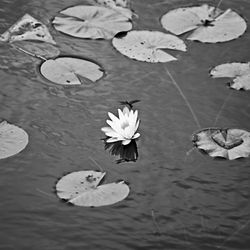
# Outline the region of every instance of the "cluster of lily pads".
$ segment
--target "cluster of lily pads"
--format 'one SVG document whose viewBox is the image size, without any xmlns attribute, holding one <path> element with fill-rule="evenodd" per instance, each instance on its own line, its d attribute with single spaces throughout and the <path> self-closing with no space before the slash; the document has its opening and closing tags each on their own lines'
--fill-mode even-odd
<svg viewBox="0 0 250 250">
<path fill-rule="evenodd" d="M 186 52 L 187 47 L 184 41 L 179 37 L 183 34 L 189 34 L 185 39 L 207 43 L 226 42 L 240 37 L 245 31 L 247 27 L 245 20 L 237 13 L 230 9 L 223 11 L 218 8 L 204 4 L 200 6 L 178 8 L 169 11 L 161 17 L 160 22 L 162 26 L 168 33 L 158 31 L 138 30 L 133 30 L 133 18 L 137 18 L 135 13 L 130 9 L 128 0 L 93 0 L 93 5 L 81 5 L 67 8 L 59 12 L 52 22 L 53 27 L 58 31 L 70 36 L 80 38 L 112 40 L 113 47 L 122 54 L 134 60 L 152 63 L 165 63 L 178 59 L 164 49 Z M 0 36 L 0 41 L 5 42 L 18 50 L 42 60 L 40 72 L 46 79 L 56 84 L 67 85 L 80 85 L 88 81 L 95 82 L 103 77 L 105 71 L 99 65 L 88 60 L 70 57 L 61 57 L 54 40 L 46 26 L 29 14 L 25 15 Z M 100 185 L 99 184 L 106 173 L 90 170 L 73 172 L 61 178 L 56 185 L 57 195 L 68 202 L 80 206 L 99 206 L 113 204 L 126 198 L 129 193 L 129 187 L 124 181 Z M 226 128 L 206 128 L 194 133 L 193 140 L 196 147 L 206 152 L 212 157 L 221 157 L 231 160 L 250 156 L 250 133 L 242 129 Z M 107 122 L 110 127 L 103 127 L 102 131 L 106 134 L 105 144 L 120 143 L 121 149 L 126 149 L 129 145 L 133 145 L 140 135 L 137 131 L 139 126 L 138 111 L 126 106 L 122 110 L 118 109 L 118 116 L 108 112 L 109 119 Z M 0 124 L 0 159 L 6 158 L 16 154 L 23 150 L 28 143 L 28 134 L 22 129 L 3 120 Z M 215 78 L 222 77 L 229 77 L 234 79 L 230 87 L 237 90 L 241 89 L 250 90 L 250 63 L 231 62 L 217 66 L 210 71 L 211 76 Z M 25 46 L 25 42 L 29 42 L 29 46 Z"/>
</svg>

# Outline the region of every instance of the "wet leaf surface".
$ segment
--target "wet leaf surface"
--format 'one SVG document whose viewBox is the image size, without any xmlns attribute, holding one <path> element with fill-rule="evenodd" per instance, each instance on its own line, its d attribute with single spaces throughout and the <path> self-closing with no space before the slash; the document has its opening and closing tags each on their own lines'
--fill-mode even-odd
<svg viewBox="0 0 250 250">
<path fill-rule="evenodd" d="M 94 63 L 87 60 L 75 58 L 67 57 L 59 57 L 59 58 L 47 60 L 41 65 L 40 70 L 42 75 L 49 80 L 57 84 L 66 85 L 80 85 L 86 83 L 88 84 L 89 81 L 95 82 L 103 76 L 103 71 L 100 66 Z"/>
<path fill-rule="evenodd" d="M 26 14 L 14 24 L 6 31 L 0 36 L 0 41 L 11 42 L 26 40 L 32 40 L 45 42 L 53 44 L 57 44 L 56 43 L 53 39 L 47 27 L 42 23 L 30 15 Z"/>
<path fill-rule="evenodd" d="M 237 90 L 242 90 L 240 89 L 246 90 L 250 90 L 250 63 L 238 63 L 234 62 L 232 63 L 228 63 L 219 65 L 213 68 L 210 72 L 211 76 L 214 78 L 223 78 L 227 77 L 229 78 L 233 78 L 233 82 L 230 85 L 230 87 Z"/>
<path fill-rule="evenodd" d="M 176 60 L 178 59 L 162 50 L 164 49 L 186 51 L 186 45 L 182 40 L 177 37 L 173 35 L 167 34 L 157 31 L 150 31 L 132 31 L 128 32 L 125 36 L 113 38 L 112 43 L 115 48 L 121 53 L 126 56 L 132 59 L 135 59 L 139 61 L 144 61 L 153 63 L 162 62 L 167 62 Z"/>
<path fill-rule="evenodd" d="M 250 153 L 250 132 L 240 129 L 229 129 L 211 128 L 207 128 L 209 129 L 204 129 L 194 134 L 193 141 L 196 147 L 204 151 L 212 157 L 220 157 L 232 160 L 239 158 L 249 157 Z"/>
<path fill-rule="evenodd" d="M 186 38 L 190 40 L 195 40 L 206 43 L 213 43 L 229 41 L 237 38 L 242 35 L 245 31 L 247 27 L 245 20 L 238 14 L 230 9 L 225 10 L 227 11 L 222 11 L 215 7 L 204 4 L 204 5 L 192 7 L 180 8 L 172 10 L 163 15 L 161 19 L 161 23 L 164 28 L 169 31 L 177 35 L 180 35 L 190 31 L 194 31 Z"/>
<path fill-rule="evenodd" d="M 113 183 L 98 185 L 105 175 L 106 173 L 99 172 L 89 170 L 91 171 L 80 171 L 71 173 L 63 177 L 57 182 L 56 187 L 57 195 L 62 199 L 66 200 L 66 201 L 78 206 L 92 207 L 96 207 L 110 205 L 118 202 L 126 198 L 129 193 L 129 187 L 122 181 L 117 183 Z"/>
<path fill-rule="evenodd" d="M 64 16 L 56 16 L 52 22 L 54 26 L 57 30 L 74 37 L 84 38 L 99 39 L 110 39 L 114 37 L 118 33 L 122 31 L 127 31 L 133 28 L 129 18 L 110 8 L 103 7 L 97 6 L 88 6 L 80 5 L 78 6 L 70 7 L 60 12 Z"/>
<path fill-rule="evenodd" d="M 6 121 L 2 121 L 0 124 L 0 159 L 6 158 L 17 154 L 20 152 L 27 146 L 28 142 L 28 134 L 22 129 L 14 125 L 10 124 Z"/>
</svg>

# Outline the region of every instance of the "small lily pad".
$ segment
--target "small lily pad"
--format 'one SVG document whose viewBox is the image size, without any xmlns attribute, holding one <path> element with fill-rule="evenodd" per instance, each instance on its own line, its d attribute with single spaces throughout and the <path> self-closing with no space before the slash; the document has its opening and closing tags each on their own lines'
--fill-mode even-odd
<svg viewBox="0 0 250 250">
<path fill-rule="evenodd" d="M 114 183 L 99 185 L 100 181 L 102 180 L 106 173 L 94 171 L 88 170 L 90 171 L 81 171 L 73 172 L 63 177 L 57 182 L 56 187 L 57 194 L 59 198 L 63 199 L 72 204 L 79 206 L 92 207 L 96 207 L 114 204 L 124 199 L 128 196 L 129 192 L 129 187 L 123 181 L 116 183 Z"/>
<path fill-rule="evenodd" d="M 17 126 L 10 124 L 6 121 L 2 121 L 0 124 L 0 159 L 3 159 L 17 154 L 20 152 L 27 146 L 28 142 L 28 134 L 21 128 Z"/>
<path fill-rule="evenodd" d="M 180 8 L 172 10 L 163 15 L 161 19 L 161 23 L 164 28 L 169 31 L 177 35 L 180 35 L 190 31 L 194 31 L 186 38 L 190 40 L 195 40 L 206 43 L 213 43 L 229 41 L 237 38 L 242 35 L 245 31 L 247 27 L 246 22 L 240 15 L 230 9 L 223 11 L 211 6 L 205 4 L 200 6 Z"/>
<path fill-rule="evenodd" d="M 233 81 L 231 85 L 230 83 L 230 87 L 237 90 L 242 90 L 240 89 L 246 90 L 250 90 L 250 63 L 238 63 L 234 62 L 232 63 L 228 63 L 219 65 L 213 68 L 210 72 L 211 76 L 214 78 L 220 78 L 224 77 L 233 78 Z"/>
<path fill-rule="evenodd" d="M 250 132 L 240 129 L 234 129 L 212 128 L 207 128 L 195 133 L 193 137 L 193 141 L 196 147 L 202 150 L 212 157 L 220 157 L 232 160 L 239 158 L 244 158 L 250 156 Z"/>
<path fill-rule="evenodd" d="M 80 85 L 84 83 L 89 81 L 94 82 L 101 78 L 103 75 L 103 71 L 100 66 L 94 63 L 87 60 L 69 57 L 59 57 L 59 58 L 47 60 L 41 65 L 40 70 L 42 75 L 49 80 L 57 84 L 66 85 Z"/>
<path fill-rule="evenodd" d="M 139 31 L 132 31 L 128 32 L 125 36 L 119 37 L 114 37 L 112 41 L 113 46 L 121 53 L 126 56 L 132 59 L 135 59 L 139 61 L 144 61 L 153 63 L 162 62 L 167 62 L 172 61 L 178 59 L 164 51 L 164 49 L 186 51 L 186 45 L 182 40 L 175 36 L 170 34 L 166 34 L 158 31 L 151 31 L 141 30 Z"/>
<path fill-rule="evenodd" d="M 53 39 L 47 27 L 42 23 L 30 15 L 26 14 L 14 24 L 6 31 L 0 36 L 0 41 L 8 42 L 12 42 L 26 40 L 32 40 L 45 42 L 53 44 L 57 44 L 56 43 Z"/>
<path fill-rule="evenodd" d="M 109 8 L 98 6 L 87 6 L 81 5 L 68 8 L 60 12 L 64 16 L 58 16 L 54 18 L 53 23 L 54 26 L 57 30 L 74 37 L 84 38 L 99 39 L 110 39 L 114 37 L 118 33 L 123 31 L 127 31 L 132 29 L 132 25 L 129 18 L 115 10 Z"/>
</svg>

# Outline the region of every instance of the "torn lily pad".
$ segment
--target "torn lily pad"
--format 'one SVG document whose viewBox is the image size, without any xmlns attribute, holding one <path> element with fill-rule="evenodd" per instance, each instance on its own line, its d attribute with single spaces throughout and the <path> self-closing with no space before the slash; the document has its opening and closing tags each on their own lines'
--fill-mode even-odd
<svg viewBox="0 0 250 250">
<path fill-rule="evenodd" d="M 97 1 L 95 2 L 104 6 L 114 7 L 118 7 L 117 6 L 125 8 L 128 7 L 128 6 L 130 2 L 129 0 L 94 0 Z"/>
<path fill-rule="evenodd" d="M 193 141 L 196 147 L 204 151 L 212 157 L 220 157 L 232 160 L 239 158 L 244 158 L 250 156 L 250 132 L 240 129 L 233 129 L 211 128 L 207 128 L 195 133 L 193 137 Z"/>
<path fill-rule="evenodd" d="M 182 40 L 175 36 L 170 34 L 166 34 L 158 31 L 150 31 L 142 30 L 140 31 L 132 31 L 128 32 L 125 36 L 119 37 L 114 37 L 112 41 L 113 46 L 121 53 L 129 58 L 139 60 L 137 61 L 142 61 L 154 63 L 161 62 L 167 62 L 177 60 L 176 58 L 165 51 L 164 49 L 183 51 L 186 51 L 186 45 Z"/>
<path fill-rule="evenodd" d="M 162 16 L 161 21 L 162 26 L 167 30 L 177 35 L 180 35 L 190 31 L 192 31 L 191 35 L 186 38 L 190 40 L 195 40 L 206 43 L 211 43 L 224 42 L 232 40 L 237 38 L 242 35 L 245 31 L 247 27 L 245 20 L 238 14 L 230 9 L 223 11 L 211 6 L 205 4 L 200 6 L 180 8 L 172 10 Z"/>
<path fill-rule="evenodd" d="M 0 159 L 8 158 L 9 157 L 17 154 L 20 152 L 27 146 L 28 142 L 28 134 L 21 128 L 17 126 L 10 124 L 6 121 L 2 121 L 0 124 Z"/>
<path fill-rule="evenodd" d="M 68 8 L 60 12 L 64 16 L 58 16 L 54 18 L 53 23 L 54 27 L 59 31 L 74 37 L 84 38 L 99 39 L 110 39 L 114 37 L 118 33 L 123 31 L 127 31 L 132 29 L 132 24 L 130 21 L 130 19 L 116 11 L 111 8 L 109 8 L 98 6 L 87 6 L 81 5 Z"/>
<path fill-rule="evenodd" d="M 49 80 L 54 83 L 64 85 L 80 85 L 84 83 L 88 83 L 89 81 L 94 82 L 98 81 L 102 77 L 104 73 L 100 66 L 94 63 L 87 60 L 69 57 L 59 57 L 59 58 L 47 60 L 41 65 L 40 70 L 42 75 Z"/>
<path fill-rule="evenodd" d="M 127 18 L 131 19 L 133 15 L 133 13 L 131 9 L 129 7 L 129 1 L 125 0 L 95 0 L 97 4 L 98 4 L 102 6 L 111 8 L 116 11 L 117 11 L 122 14 L 126 16 Z"/>
<path fill-rule="evenodd" d="M 53 44 L 57 44 L 56 43 L 53 39 L 47 27 L 42 23 L 30 15 L 26 14 L 14 24 L 6 31 L 0 36 L 0 41 L 8 42 L 12 42 L 26 40 L 32 40 L 45 42 Z"/>
<path fill-rule="evenodd" d="M 99 185 L 100 181 L 102 180 L 106 173 L 94 171 L 88 170 L 90 171 L 80 171 L 71 173 L 63 177 L 58 181 L 56 185 L 56 189 L 58 197 L 65 200 L 70 203 L 78 206 L 91 207 L 96 207 L 110 205 L 118 202 L 126 198 L 129 193 L 129 189 L 128 185 L 124 183 L 124 181 L 113 183 Z"/>
<path fill-rule="evenodd" d="M 230 87 L 237 90 L 242 90 L 240 89 L 246 90 L 250 90 L 250 63 L 238 63 L 234 62 L 232 63 L 228 63 L 219 65 L 213 68 L 210 72 L 211 76 L 214 78 L 220 78 L 224 77 L 233 78 L 233 82 L 230 85 Z"/>
</svg>

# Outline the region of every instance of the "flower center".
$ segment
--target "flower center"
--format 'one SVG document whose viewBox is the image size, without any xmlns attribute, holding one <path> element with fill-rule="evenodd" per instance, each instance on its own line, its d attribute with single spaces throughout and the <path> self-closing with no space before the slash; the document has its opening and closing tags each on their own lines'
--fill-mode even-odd
<svg viewBox="0 0 250 250">
<path fill-rule="evenodd" d="M 128 121 L 123 122 L 121 125 L 121 127 L 124 131 L 125 128 L 129 126 L 129 125 Z"/>
</svg>

